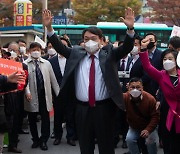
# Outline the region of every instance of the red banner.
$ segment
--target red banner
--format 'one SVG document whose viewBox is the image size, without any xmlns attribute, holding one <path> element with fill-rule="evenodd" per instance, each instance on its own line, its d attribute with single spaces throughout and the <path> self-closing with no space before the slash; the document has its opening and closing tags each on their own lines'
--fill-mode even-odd
<svg viewBox="0 0 180 154">
<path fill-rule="evenodd" d="M 11 60 L 7 60 L 7 59 L 0 58 L 0 74 L 8 76 L 9 75 L 15 72 L 21 73 L 23 70 L 22 63 Z M 19 83 L 22 84 L 24 85 L 26 83 L 22 82 L 24 83 Z"/>
</svg>

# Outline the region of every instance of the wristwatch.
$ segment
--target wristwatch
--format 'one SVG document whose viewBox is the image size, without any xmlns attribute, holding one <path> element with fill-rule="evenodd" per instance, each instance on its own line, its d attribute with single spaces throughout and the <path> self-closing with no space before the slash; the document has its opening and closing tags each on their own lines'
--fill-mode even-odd
<svg viewBox="0 0 180 154">
<path fill-rule="evenodd" d="M 127 30 L 134 30 L 134 27 L 131 28 L 127 27 Z"/>
</svg>

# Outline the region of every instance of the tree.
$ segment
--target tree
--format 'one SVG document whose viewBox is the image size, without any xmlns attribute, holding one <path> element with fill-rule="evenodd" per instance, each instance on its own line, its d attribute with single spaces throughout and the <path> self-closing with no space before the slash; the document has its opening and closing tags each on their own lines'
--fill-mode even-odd
<svg viewBox="0 0 180 154">
<path fill-rule="evenodd" d="M 0 7 L 0 13 L 1 11 L 0 16 L 0 26 L 4 25 L 5 26 L 9 25 L 13 25 L 13 15 L 12 17 L 13 11 L 13 1 L 11 0 L 1 0 Z"/>
<path fill-rule="evenodd" d="M 72 6 L 75 11 L 75 15 L 73 18 L 75 22 L 75 23 L 88 24 L 95 24 L 100 21 L 108 21 L 115 22 L 119 21 L 119 19 L 122 15 L 124 18 L 124 12 L 125 8 L 130 7 L 134 10 L 136 15 L 138 15 L 140 12 L 142 4 L 140 0 L 72 0 Z"/>
<path fill-rule="evenodd" d="M 14 0 L 0 0 L 1 1 L 0 6 L 0 27 L 3 26 L 13 26 L 13 3 L 16 1 Z M 31 1 L 33 5 L 33 12 L 32 10 L 33 16 L 33 23 L 43 23 L 41 22 L 42 10 L 42 0 L 31 0 Z M 49 0 L 48 3 L 48 9 L 52 10 L 52 12 L 55 16 L 56 15 L 63 9 L 63 5 L 69 1 L 67 0 Z"/>
<path fill-rule="evenodd" d="M 148 6 L 151 7 L 152 7 L 152 11 L 149 13 L 150 15 L 151 20 L 154 21 L 164 23 L 171 25 L 175 25 L 180 26 L 180 4 L 179 0 L 149 0 L 148 2 Z M 145 15 L 147 15 L 146 13 Z"/>
</svg>

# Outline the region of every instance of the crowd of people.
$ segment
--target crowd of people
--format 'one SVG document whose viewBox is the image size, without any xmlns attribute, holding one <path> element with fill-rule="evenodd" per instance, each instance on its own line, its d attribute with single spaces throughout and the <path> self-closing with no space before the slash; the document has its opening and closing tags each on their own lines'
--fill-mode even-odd
<svg viewBox="0 0 180 154">
<path fill-rule="evenodd" d="M 31 149 L 41 147 L 41 150 L 48 150 L 47 142 L 50 136 L 54 138 L 54 145 L 60 145 L 63 132 L 62 125 L 65 121 L 67 133 L 66 137 L 68 145 L 75 146 L 78 139 L 81 154 L 94 154 L 95 143 L 97 143 L 100 154 L 115 154 L 115 150 L 122 134 L 122 148 L 127 148 L 129 154 L 157 154 L 157 143 L 162 147 L 165 154 L 179 154 L 178 145 L 180 142 L 180 83 L 180 72 L 177 62 L 177 56 L 180 49 L 180 37 L 175 36 L 170 39 L 168 49 L 164 51 L 160 51 L 157 47 L 157 36 L 153 33 L 147 33 L 142 39 L 134 32 L 134 11 L 130 8 L 125 9 L 125 17 L 121 18 L 127 27 L 127 33 L 124 41 L 117 41 L 113 43 L 107 41 L 101 30 L 95 27 L 90 27 L 84 30 L 82 34 L 82 39 L 77 46 L 72 46 L 68 36 L 58 37 L 51 26 L 53 17 L 50 10 L 44 10 L 42 17 L 44 26 L 47 28 L 48 41 L 45 50 L 38 42 L 33 42 L 27 47 L 25 40 L 19 40 L 16 42 L 11 42 L 5 46 L 7 50 L 1 50 L 1 58 L 12 60 L 22 63 L 23 69 L 20 74 L 16 72 L 8 76 L 0 75 L 0 154 L 3 152 L 3 145 L 4 133 L 8 132 L 9 143 L 8 148 L 8 152 L 23 153 L 17 146 L 19 141 L 18 134 L 29 134 L 29 132 L 23 128 L 23 122 L 25 118 L 28 122 L 32 139 Z M 52 135 L 50 135 L 50 119 L 49 112 L 54 108 L 54 122 Z M 38 117 L 40 117 L 41 123 L 41 133 L 39 134 L 37 128 Z M 18 88 L 21 81 L 25 81 L 25 85 L 20 89 Z"/>
</svg>

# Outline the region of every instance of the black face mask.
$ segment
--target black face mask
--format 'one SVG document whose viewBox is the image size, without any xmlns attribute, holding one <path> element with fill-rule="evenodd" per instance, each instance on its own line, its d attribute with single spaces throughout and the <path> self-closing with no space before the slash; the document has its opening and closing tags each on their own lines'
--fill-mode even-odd
<svg viewBox="0 0 180 154">
<path fill-rule="evenodd" d="M 151 49 L 155 46 L 155 42 L 151 42 L 147 45 L 147 49 Z"/>
</svg>

